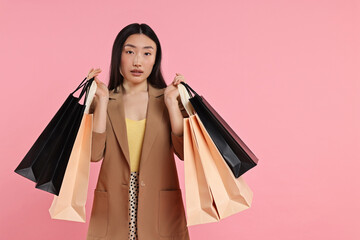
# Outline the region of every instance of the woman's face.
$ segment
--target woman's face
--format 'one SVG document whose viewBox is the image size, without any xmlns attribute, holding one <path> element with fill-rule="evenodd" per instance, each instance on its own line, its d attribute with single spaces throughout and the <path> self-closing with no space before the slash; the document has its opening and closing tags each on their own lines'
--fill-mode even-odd
<svg viewBox="0 0 360 240">
<path fill-rule="evenodd" d="M 129 81 L 135 84 L 140 83 L 147 80 L 148 77 L 151 73 L 153 66 L 155 62 L 156 54 L 156 43 L 151 39 L 147 36 L 143 34 L 133 34 L 128 37 L 124 43 L 121 55 L 120 73 L 124 77 L 124 81 Z"/>
</svg>

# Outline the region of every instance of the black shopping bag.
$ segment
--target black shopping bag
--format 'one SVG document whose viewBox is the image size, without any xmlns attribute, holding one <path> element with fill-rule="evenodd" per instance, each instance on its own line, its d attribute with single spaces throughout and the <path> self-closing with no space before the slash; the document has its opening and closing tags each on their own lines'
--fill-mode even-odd
<svg viewBox="0 0 360 240">
<path fill-rule="evenodd" d="M 223 158 L 235 176 L 237 178 L 258 164 L 258 158 L 254 154 L 231 128 L 225 121 L 205 99 L 203 96 L 199 96 L 186 82 L 179 82 L 184 85 L 191 97 L 189 100 L 200 119 Z M 195 95 L 193 97 L 192 91 Z"/>
<path fill-rule="evenodd" d="M 84 113 L 87 95 L 94 78 L 87 80 L 85 78 L 75 90 L 70 94 L 46 127 L 23 159 L 15 170 L 16 173 L 32 181 L 36 182 L 36 188 L 46 191 L 53 194 L 58 195 L 61 187 L 62 182 L 75 139 L 80 126 L 81 120 Z M 82 88 L 79 97 L 74 97 L 73 94 Z M 85 93 L 84 104 L 80 104 L 79 101 Z"/>
</svg>

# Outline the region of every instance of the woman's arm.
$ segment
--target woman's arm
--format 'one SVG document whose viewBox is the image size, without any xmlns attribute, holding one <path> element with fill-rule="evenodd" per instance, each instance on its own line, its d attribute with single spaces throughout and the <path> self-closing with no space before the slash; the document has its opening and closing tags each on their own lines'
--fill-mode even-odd
<svg viewBox="0 0 360 240">
<path fill-rule="evenodd" d="M 107 112 L 107 107 L 109 99 L 109 93 L 107 88 L 105 84 L 98 79 L 97 76 L 101 71 L 101 69 L 91 69 L 88 75 L 88 79 L 94 77 L 95 82 L 97 83 L 97 87 L 95 95 L 92 103 L 88 112 L 93 114 L 93 127 L 92 136 L 91 159 L 92 162 L 96 162 L 102 159 L 104 154 L 106 141 L 106 134 Z"/>
<path fill-rule="evenodd" d="M 172 83 L 166 89 L 164 93 L 165 97 L 165 101 L 169 114 L 170 121 L 171 125 L 171 139 L 175 154 L 179 157 L 180 160 L 184 160 L 183 145 L 183 118 L 188 116 L 185 109 L 182 105 L 181 101 L 178 100 L 180 96 L 177 86 L 180 82 L 180 81 L 184 81 L 183 75 L 177 74 Z"/>
<path fill-rule="evenodd" d="M 173 133 L 177 136 L 179 136 L 179 137 L 183 135 L 183 116 L 181 111 L 179 107 L 179 103 L 178 103 L 177 99 L 173 100 L 169 100 L 171 103 L 170 102 L 167 106 L 169 114 L 172 132 Z"/>
<path fill-rule="evenodd" d="M 100 101 L 96 105 L 94 100 L 92 106 L 92 109 L 91 107 L 89 113 L 93 113 L 93 127 L 92 138 L 91 157 L 91 161 L 93 162 L 97 162 L 103 158 L 104 153 L 105 149 L 106 135 L 106 122 L 107 102 L 105 101 Z"/>
<path fill-rule="evenodd" d="M 170 112 L 174 112 L 169 114 L 170 115 L 170 119 L 177 119 L 173 122 L 179 122 L 177 121 L 181 120 L 181 127 L 180 124 L 176 127 L 174 128 L 180 128 L 181 129 L 181 134 L 177 134 L 177 136 L 174 132 L 173 127 L 172 128 L 171 135 L 171 139 L 175 154 L 177 155 L 180 160 L 184 160 L 183 144 L 183 118 L 185 118 L 189 117 L 189 116 L 186 111 L 181 102 L 181 100 L 178 100 L 178 106 L 169 107 L 171 108 Z M 181 118 L 180 118 L 178 114 L 179 110 L 181 113 Z M 174 125 L 177 125 L 175 124 L 177 123 L 173 124 Z"/>
<path fill-rule="evenodd" d="M 106 128 L 106 119 L 107 109 L 108 99 L 103 99 L 105 100 L 100 100 L 96 105 L 94 112 L 93 119 L 94 124 L 93 127 L 93 131 L 98 133 L 102 133 L 105 132 Z"/>
</svg>

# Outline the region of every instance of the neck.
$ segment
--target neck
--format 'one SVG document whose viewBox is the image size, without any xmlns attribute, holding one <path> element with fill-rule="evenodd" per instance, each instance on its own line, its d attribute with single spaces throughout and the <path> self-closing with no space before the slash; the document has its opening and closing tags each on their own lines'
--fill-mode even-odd
<svg viewBox="0 0 360 240">
<path fill-rule="evenodd" d="M 124 93 L 130 95 L 140 93 L 149 91 L 148 90 L 148 84 L 147 80 L 145 80 L 139 83 L 135 83 L 128 81 L 124 79 L 123 86 L 125 91 Z"/>
</svg>

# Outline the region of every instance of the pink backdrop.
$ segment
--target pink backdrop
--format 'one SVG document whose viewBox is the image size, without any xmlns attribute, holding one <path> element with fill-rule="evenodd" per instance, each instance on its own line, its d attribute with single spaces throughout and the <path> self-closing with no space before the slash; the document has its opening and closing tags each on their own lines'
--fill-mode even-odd
<svg viewBox="0 0 360 240">
<path fill-rule="evenodd" d="M 1 162 L 0 239 L 85 239 L 88 224 L 50 219 L 48 211 L 53 198 L 50 194 L 34 188 L 34 183 L 14 173 L 16 167 L 67 96 L 86 75 L 91 67 L 102 67 L 100 79 L 107 84 L 112 43 L 120 29 L 132 22 L 148 23 L 157 33 L 163 48 L 163 72 L 169 85 L 177 72 L 182 73 L 191 86 L 211 103 L 260 159 L 258 166 L 244 176 L 254 193 L 253 206 L 247 210 L 216 223 L 193 226 L 189 227 L 191 239 L 264 239 L 268 240 L 309 239 L 360 239 L 360 195 L 359 191 L 360 149 L 359 19 L 360 14 L 359 1 L 334 0 L 278 1 L 273 0 L 231 1 L 127 1 L 58 1 L 0 1 L 0 62 L 2 71 L 1 82 Z M 90 189 L 95 187 L 100 163 L 91 163 Z M 184 188 L 184 163 L 176 159 L 181 184 Z M 89 190 L 86 219 L 89 220 L 93 196 Z"/>
</svg>

